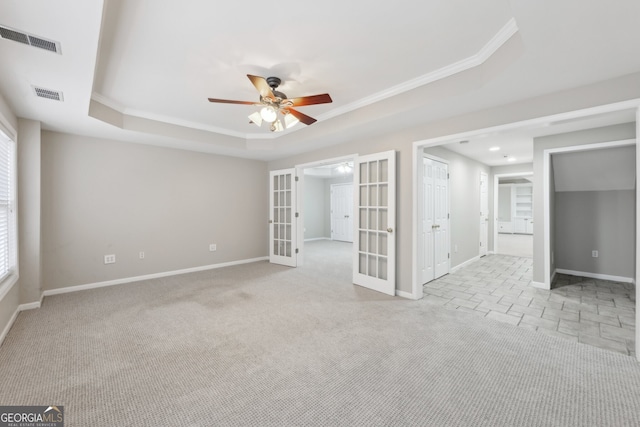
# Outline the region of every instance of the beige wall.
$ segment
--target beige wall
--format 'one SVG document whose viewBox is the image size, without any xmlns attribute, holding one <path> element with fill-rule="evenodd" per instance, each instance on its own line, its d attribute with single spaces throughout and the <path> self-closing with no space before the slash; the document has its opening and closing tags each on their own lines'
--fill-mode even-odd
<svg viewBox="0 0 640 427">
<path fill-rule="evenodd" d="M 18 180 L 18 208 L 19 272 L 20 300 L 21 304 L 40 303 L 42 291 L 41 274 L 42 270 L 41 247 L 41 127 L 40 122 L 20 118 L 18 124 L 18 135 L 17 150 L 18 168 L 17 172 Z"/>
<path fill-rule="evenodd" d="M 629 123 L 618 125 L 563 134 L 534 138 L 534 186 L 533 190 L 534 204 L 534 242 L 533 247 L 534 257 L 533 281 L 540 283 L 545 283 L 544 270 L 544 232 L 545 226 L 544 215 L 543 166 L 543 156 L 544 150 L 565 147 L 623 140 L 635 138 L 635 123 Z M 550 230 L 554 228 L 554 219 L 551 215 Z M 552 248 L 555 241 L 552 235 Z"/>
<path fill-rule="evenodd" d="M 267 164 L 263 162 L 56 133 L 47 131 L 42 133 L 42 203 L 43 281 L 45 290 L 99 282 L 267 256 L 268 182 Z M 116 254 L 116 264 L 105 265 L 103 260 L 104 254 Z M 217 243 L 217 252 L 209 252 L 209 243 Z M 139 259 L 139 251 L 145 251 L 145 259 Z"/>
</svg>

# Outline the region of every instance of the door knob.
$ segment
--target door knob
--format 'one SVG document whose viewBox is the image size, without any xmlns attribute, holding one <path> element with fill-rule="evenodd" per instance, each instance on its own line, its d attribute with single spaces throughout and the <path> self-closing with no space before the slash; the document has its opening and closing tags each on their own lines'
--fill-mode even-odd
<svg viewBox="0 0 640 427">
<path fill-rule="evenodd" d="M 394 232 L 393 231 L 393 229 L 391 228 L 387 228 L 387 232 L 390 233 Z"/>
<path fill-rule="evenodd" d="M 269 224 L 272 224 L 273 222 L 273 220 L 269 220 Z"/>
</svg>

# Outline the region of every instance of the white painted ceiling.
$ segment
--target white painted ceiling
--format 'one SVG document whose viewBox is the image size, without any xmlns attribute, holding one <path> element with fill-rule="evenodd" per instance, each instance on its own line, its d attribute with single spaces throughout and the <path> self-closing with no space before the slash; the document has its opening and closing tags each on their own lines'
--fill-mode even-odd
<svg viewBox="0 0 640 427">
<path fill-rule="evenodd" d="M 0 38 L 0 92 L 18 116 L 41 121 L 44 129 L 112 139 L 267 160 L 377 134 L 387 133 L 445 118 L 600 81 L 640 71 L 640 27 L 636 23 L 640 8 L 638 0 L 610 2 L 503 0 L 448 0 L 377 2 L 328 0 L 310 3 L 286 0 L 271 5 L 255 1 L 241 2 L 122 0 L 22 0 L 0 0 L 0 24 L 61 43 L 63 53 L 59 55 Z M 330 92 L 333 104 L 300 107 L 300 111 L 319 119 L 318 123 L 275 134 L 247 122 L 253 106 L 209 104 L 208 97 L 255 101 L 259 96 L 245 75 L 277 76 L 285 81 L 280 89 L 290 97 Z M 508 146 L 508 154 L 524 159 L 517 142 L 540 130 L 531 130 L 485 143 Z M 481 67 L 491 59 L 493 64 L 482 69 L 482 79 L 461 87 L 451 76 L 461 71 Z M 64 92 L 64 103 L 34 97 L 32 84 Z M 471 140 L 470 150 L 482 143 Z"/>
</svg>

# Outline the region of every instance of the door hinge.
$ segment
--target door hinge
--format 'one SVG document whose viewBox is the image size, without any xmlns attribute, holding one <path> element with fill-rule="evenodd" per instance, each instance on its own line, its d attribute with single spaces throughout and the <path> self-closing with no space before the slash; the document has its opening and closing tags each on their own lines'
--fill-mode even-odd
<svg viewBox="0 0 640 427">
<path fill-rule="evenodd" d="M 450 214 L 448 212 L 447 216 L 448 220 L 450 218 Z"/>
<path fill-rule="evenodd" d="M 450 175 L 448 172 L 447 174 L 447 179 L 451 178 L 450 177 Z"/>
<path fill-rule="evenodd" d="M 297 254 L 299 253 L 299 249 L 297 247 L 295 250 L 296 255 Z"/>
<path fill-rule="evenodd" d="M 448 259 L 450 259 L 450 253 L 448 253 Z"/>
<path fill-rule="evenodd" d="M 299 213 L 297 211 L 295 214 L 296 219 L 297 218 L 299 217 Z"/>
<path fill-rule="evenodd" d="M 299 181 L 299 177 L 297 176 L 295 176 L 295 181 L 298 182 Z"/>
<path fill-rule="evenodd" d="M 480 247 L 482 247 L 482 242 L 480 242 Z"/>
</svg>

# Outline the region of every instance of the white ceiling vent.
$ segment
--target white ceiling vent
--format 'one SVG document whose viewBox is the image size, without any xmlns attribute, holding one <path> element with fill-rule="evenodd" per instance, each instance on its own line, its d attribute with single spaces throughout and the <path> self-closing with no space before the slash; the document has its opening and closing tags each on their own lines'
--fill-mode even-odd
<svg viewBox="0 0 640 427">
<path fill-rule="evenodd" d="M 34 91 L 36 96 L 43 98 L 59 101 L 63 101 L 63 93 L 60 91 L 56 91 L 39 87 L 37 87 L 33 86 Z"/>
<path fill-rule="evenodd" d="M 22 32 L 6 27 L 0 25 L 0 37 L 8 40 L 12 40 L 21 43 L 53 52 L 61 54 L 61 50 L 60 43 Z"/>
</svg>

